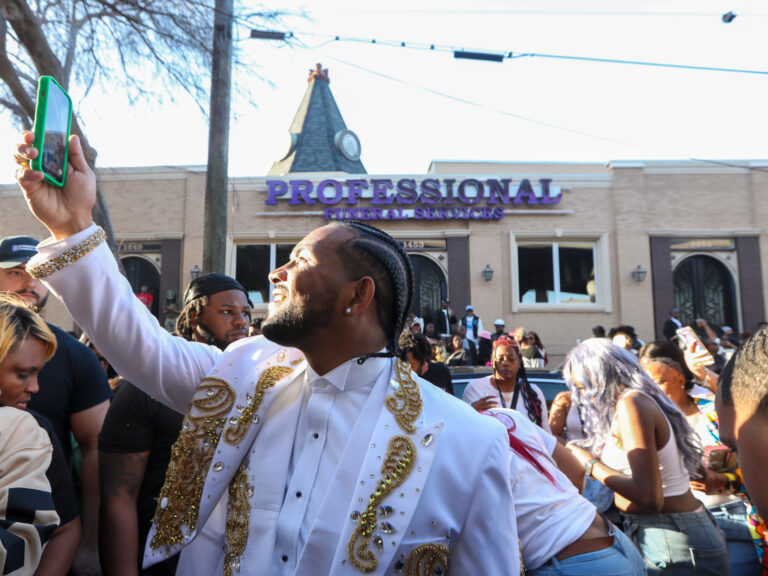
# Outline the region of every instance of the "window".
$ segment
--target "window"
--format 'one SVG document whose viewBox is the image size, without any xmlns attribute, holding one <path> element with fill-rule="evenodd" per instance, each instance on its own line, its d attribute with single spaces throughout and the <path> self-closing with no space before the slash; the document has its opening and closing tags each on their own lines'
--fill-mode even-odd
<svg viewBox="0 0 768 576">
<path fill-rule="evenodd" d="M 544 304 L 592 304 L 597 302 L 597 294 L 595 270 L 595 242 L 522 242 L 517 244 L 517 263 L 519 304 L 529 305 Z"/>
<path fill-rule="evenodd" d="M 271 299 L 271 285 L 268 276 L 271 271 L 287 263 L 294 244 L 255 244 L 249 245 L 243 244 L 236 246 L 235 259 L 235 278 L 245 287 L 251 301 L 255 306 L 261 304 L 268 304 Z"/>
</svg>

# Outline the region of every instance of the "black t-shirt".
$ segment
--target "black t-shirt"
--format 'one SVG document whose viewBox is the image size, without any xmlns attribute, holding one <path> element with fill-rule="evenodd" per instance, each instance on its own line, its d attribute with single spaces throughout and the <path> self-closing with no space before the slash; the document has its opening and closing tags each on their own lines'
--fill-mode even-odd
<svg viewBox="0 0 768 576">
<path fill-rule="evenodd" d="M 60 527 L 75 519 L 79 516 L 78 500 L 74 488 L 70 468 L 61 444 L 55 434 L 51 423 L 48 419 L 32 410 L 27 410 L 37 421 L 39 426 L 47 432 L 53 448 L 51 462 L 46 472 L 47 478 L 51 486 L 51 492 L 56 511 L 60 518 Z"/>
<path fill-rule="evenodd" d="M 452 383 L 450 370 L 445 364 L 438 362 L 430 362 L 427 370 L 421 377 L 452 395 L 454 394 Z"/>
<path fill-rule="evenodd" d="M 526 348 L 521 348 L 520 353 L 523 358 L 531 360 L 535 359 L 544 358 L 540 351 L 536 346 L 530 346 Z"/>
<path fill-rule="evenodd" d="M 65 453 L 67 461 L 71 466 L 72 460 L 71 424 L 70 419 L 71 415 L 93 407 L 110 398 L 112 394 L 106 376 L 96 355 L 87 347 L 56 326 L 48 324 L 56 337 L 58 346 L 55 354 L 44 366 L 38 376 L 39 391 L 32 398 L 27 406 L 49 419 Z"/>
<path fill-rule="evenodd" d="M 146 468 L 137 499 L 137 516 L 139 529 L 140 545 L 144 547 L 156 506 L 156 501 L 164 482 L 167 468 L 170 460 L 171 448 L 179 433 L 183 422 L 183 416 L 160 403 L 125 380 L 121 385 L 110 406 L 99 437 L 99 448 L 101 452 L 130 454 L 149 451 Z"/>
</svg>

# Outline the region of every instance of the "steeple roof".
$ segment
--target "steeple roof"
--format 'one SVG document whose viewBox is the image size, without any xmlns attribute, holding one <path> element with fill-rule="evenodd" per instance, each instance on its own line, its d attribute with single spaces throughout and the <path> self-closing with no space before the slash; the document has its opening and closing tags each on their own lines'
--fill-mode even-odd
<svg viewBox="0 0 768 576">
<path fill-rule="evenodd" d="M 275 162 L 270 170 L 269 175 L 281 175 L 300 172 L 344 172 L 352 174 L 363 174 L 367 173 L 359 158 L 360 152 L 359 140 L 346 126 L 329 86 L 328 70 L 317 64 L 315 69 L 310 70 L 307 89 L 289 130 L 291 138 L 291 146 L 287 154 L 281 159 Z"/>
</svg>

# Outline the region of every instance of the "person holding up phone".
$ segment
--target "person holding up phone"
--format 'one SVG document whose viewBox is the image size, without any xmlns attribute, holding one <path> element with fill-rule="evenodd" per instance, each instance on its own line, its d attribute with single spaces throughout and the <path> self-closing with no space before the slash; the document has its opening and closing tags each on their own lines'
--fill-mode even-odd
<svg viewBox="0 0 768 576">
<path fill-rule="evenodd" d="M 667 356 L 645 357 L 640 360 L 646 371 L 665 393 L 682 411 L 704 448 L 704 457 L 701 468 L 703 478 L 691 481 L 692 491 L 695 497 L 707 507 L 726 536 L 731 576 L 759 576 L 762 572 L 760 559 L 765 543 L 756 531 L 754 540 L 749 526 L 761 526 L 764 534 L 767 526 L 758 517 L 742 483 L 737 454 L 721 443 L 718 420 L 713 400 L 700 397 L 695 398 L 688 393 L 693 384 L 685 377 L 683 367 L 679 362 Z M 668 343 L 662 342 L 656 344 L 663 345 Z"/>
</svg>

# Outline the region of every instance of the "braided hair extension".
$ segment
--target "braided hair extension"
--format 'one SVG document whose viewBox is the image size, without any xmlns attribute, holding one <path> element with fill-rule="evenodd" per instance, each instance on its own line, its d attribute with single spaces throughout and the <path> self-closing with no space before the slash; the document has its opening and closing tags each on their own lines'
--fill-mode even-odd
<svg viewBox="0 0 768 576">
<path fill-rule="evenodd" d="M 345 221 L 337 224 L 352 232 L 356 238 L 340 244 L 337 250 L 347 269 L 353 272 L 357 277 L 370 276 L 374 282 L 378 319 L 387 339 L 387 352 L 369 354 L 358 359 L 358 363 L 362 364 L 368 357 L 384 356 L 388 357 L 397 356 L 399 338 L 411 309 L 413 297 L 413 270 L 409 256 L 396 240 L 381 230 L 359 222 Z"/>
<path fill-rule="evenodd" d="M 520 387 L 526 409 L 527 414 L 530 420 L 539 426 L 542 426 L 542 416 L 543 412 L 540 399 L 531 386 L 527 378 L 526 372 L 517 342 L 513 339 L 503 334 L 493 343 L 492 358 L 494 358 L 496 349 L 501 346 L 507 346 L 515 349 L 519 361 L 519 365 L 515 387 Z M 514 405 L 509 407 L 514 409 Z"/>
<path fill-rule="evenodd" d="M 176 330 L 179 335 L 186 340 L 190 341 L 194 341 L 194 331 L 196 323 L 192 323 L 191 312 L 194 311 L 196 319 L 199 319 L 202 314 L 205 307 L 209 301 L 209 296 L 205 295 L 195 299 L 188 303 L 184 308 L 177 319 L 176 324 Z"/>
</svg>

